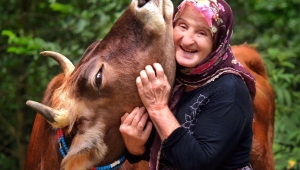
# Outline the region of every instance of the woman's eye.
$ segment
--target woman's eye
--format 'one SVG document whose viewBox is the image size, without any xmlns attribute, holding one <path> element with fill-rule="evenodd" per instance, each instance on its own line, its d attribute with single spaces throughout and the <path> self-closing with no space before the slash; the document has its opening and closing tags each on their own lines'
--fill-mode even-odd
<svg viewBox="0 0 300 170">
<path fill-rule="evenodd" d="M 103 65 L 99 70 L 97 74 L 96 75 L 95 80 L 97 87 L 101 86 L 102 82 L 102 75 Z"/>
<path fill-rule="evenodd" d="M 182 24 L 180 24 L 179 27 L 183 29 L 186 29 L 187 28 L 186 25 Z"/>
<path fill-rule="evenodd" d="M 204 31 L 199 31 L 198 34 L 202 35 L 206 35 L 208 34 Z"/>
</svg>

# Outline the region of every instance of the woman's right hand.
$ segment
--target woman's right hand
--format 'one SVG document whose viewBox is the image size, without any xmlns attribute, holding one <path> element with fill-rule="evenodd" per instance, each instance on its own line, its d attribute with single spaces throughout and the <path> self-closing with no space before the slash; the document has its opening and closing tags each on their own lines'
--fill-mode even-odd
<svg viewBox="0 0 300 170">
<path fill-rule="evenodd" d="M 163 109 L 168 109 L 168 102 L 170 94 L 171 87 L 165 74 L 162 66 L 158 63 L 154 63 L 153 66 L 149 65 L 146 66 L 145 69 L 140 72 L 140 76 L 138 76 L 136 80 L 136 84 L 138 89 L 139 95 L 143 103 L 150 115 L 150 118 L 152 115 L 152 111 L 156 112 L 156 111 L 160 112 Z"/>
<path fill-rule="evenodd" d="M 122 135 L 125 144 L 127 149 L 131 154 L 136 155 L 136 156 L 141 155 L 146 151 L 145 144 L 149 137 L 152 129 L 152 125 L 151 121 L 148 120 L 149 116 L 144 107 L 139 108 L 137 107 L 129 114 L 130 113 L 125 113 L 121 118 L 121 125 L 119 129 Z"/>
</svg>

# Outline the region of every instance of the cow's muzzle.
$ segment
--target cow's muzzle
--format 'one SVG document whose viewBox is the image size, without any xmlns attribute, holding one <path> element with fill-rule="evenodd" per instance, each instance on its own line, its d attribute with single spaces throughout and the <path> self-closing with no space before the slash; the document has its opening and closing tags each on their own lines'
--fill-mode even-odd
<svg viewBox="0 0 300 170">
<path fill-rule="evenodd" d="M 138 0 L 138 7 L 143 7 L 146 3 L 150 1 L 151 0 Z"/>
<path fill-rule="evenodd" d="M 154 35 L 158 35 L 159 36 L 164 35 L 164 32 L 168 32 L 171 31 L 172 27 L 173 6 L 172 1 L 168 0 L 132 0 L 132 5 L 129 7 L 131 7 L 134 14 L 135 18 L 145 25 L 145 30 L 150 33 Z"/>
</svg>

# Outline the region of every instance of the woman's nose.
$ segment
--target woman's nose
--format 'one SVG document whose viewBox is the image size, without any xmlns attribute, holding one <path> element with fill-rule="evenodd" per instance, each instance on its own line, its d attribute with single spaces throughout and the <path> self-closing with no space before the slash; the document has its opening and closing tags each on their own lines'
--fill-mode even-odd
<svg viewBox="0 0 300 170">
<path fill-rule="evenodd" d="M 185 32 L 184 36 L 183 34 L 182 43 L 185 45 L 190 45 L 194 43 L 193 33 L 190 31 L 186 31 L 188 32 Z"/>
</svg>

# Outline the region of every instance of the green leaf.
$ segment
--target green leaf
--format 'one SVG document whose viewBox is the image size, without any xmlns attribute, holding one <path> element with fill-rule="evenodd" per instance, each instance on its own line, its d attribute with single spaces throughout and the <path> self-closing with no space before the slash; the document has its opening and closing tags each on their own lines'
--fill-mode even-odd
<svg viewBox="0 0 300 170">
<path fill-rule="evenodd" d="M 11 44 L 16 37 L 16 34 L 14 33 L 10 30 L 2 30 L 1 33 L 1 35 L 7 36 L 9 38 L 8 43 Z"/>
<path fill-rule="evenodd" d="M 73 10 L 73 6 L 70 4 L 63 4 L 55 2 L 50 4 L 50 8 L 54 11 L 64 13 L 71 13 Z"/>
</svg>

